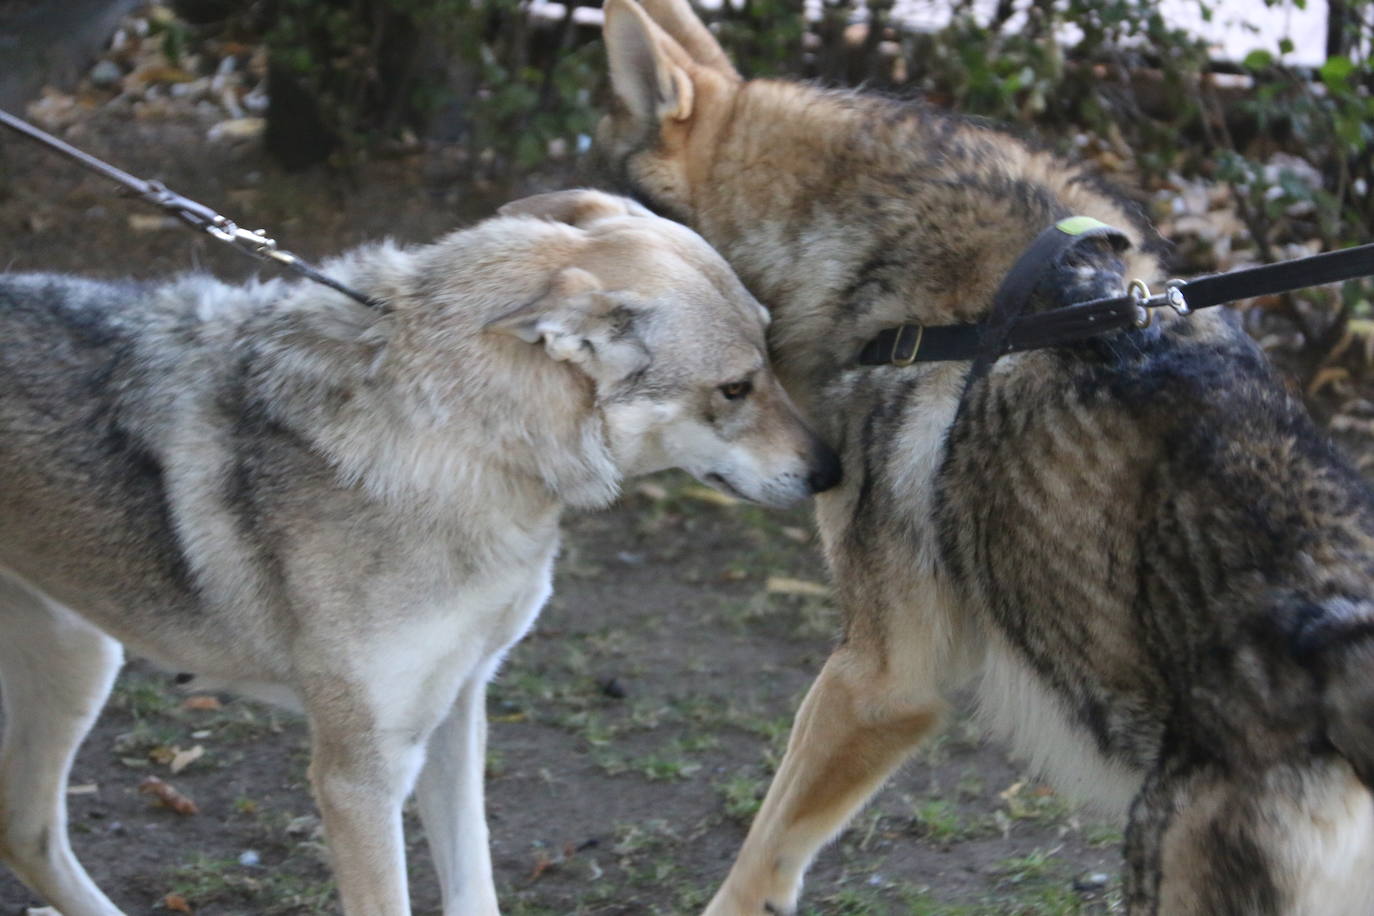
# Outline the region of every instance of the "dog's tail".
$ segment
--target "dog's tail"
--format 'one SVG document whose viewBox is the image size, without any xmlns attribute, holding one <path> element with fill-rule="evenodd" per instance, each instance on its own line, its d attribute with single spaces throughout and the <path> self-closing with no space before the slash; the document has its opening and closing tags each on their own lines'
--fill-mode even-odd
<svg viewBox="0 0 1374 916">
<path fill-rule="evenodd" d="M 1350 764 L 1364 784 L 1374 791 L 1374 602 L 1338 600 L 1340 608 L 1327 607 L 1317 626 L 1306 628 L 1300 637 L 1300 653 L 1318 679 L 1327 740 Z"/>
</svg>

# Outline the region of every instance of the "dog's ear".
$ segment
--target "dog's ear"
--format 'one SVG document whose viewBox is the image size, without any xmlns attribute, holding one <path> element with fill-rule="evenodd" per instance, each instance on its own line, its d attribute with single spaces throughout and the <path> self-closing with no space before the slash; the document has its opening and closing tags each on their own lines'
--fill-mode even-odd
<svg viewBox="0 0 1374 916">
<path fill-rule="evenodd" d="M 538 194 L 507 203 L 496 211 L 503 216 L 531 216 L 554 220 L 581 228 L 600 219 L 621 216 L 652 216 L 651 211 L 634 201 L 627 198 L 589 189 L 576 189 Z"/>
<path fill-rule="evenodd" d="M 604 382 L 618 381 L 646 367 L 650 361 L 648 352 L 633 328 L 633 313 L 603 289 L 598 279 L 588 271 L 575 267 L 566 267 L 558 273 L 544 296 L 487 324 L 486 330 L 511 335 L 531 344 L 542 343 L 546 352 L 551 358 L 576 364 L 594 379 Z"/>
<path fill-rule="evenodd" d="M 612 88 L 617 98 L 634 118 L 641 123 L 660 123 L 666 120 L 685 121 L 692 116 L 695 90 L 688 69 L 694 62 L 690 54 L 649 17 L 642 7 L 633 0 L 605 0 L 603 34 L 606 46 Z"/>
<path fill-rule="evenodd" d="M 737 79 L 738 74 L 721 46 L 692 8 L 688 0 L 641 0 L 641 5 L 646 14 L 686 51 L 696 63 Z"/>
</svg>

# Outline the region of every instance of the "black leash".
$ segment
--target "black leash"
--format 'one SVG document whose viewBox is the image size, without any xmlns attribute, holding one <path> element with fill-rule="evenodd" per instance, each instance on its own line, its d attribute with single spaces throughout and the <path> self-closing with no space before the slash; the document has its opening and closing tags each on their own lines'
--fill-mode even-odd
<svg viewBox="0 0 1374 916">
<path fill-rule="evenodd" d="M 1073 304 L 1030 316 L 1021 316 L 1042 274 L 1074 247 L 1089 238 L 1105 238 L 1121 249 L 1125 234 L 1088 217 L 1071 217 L 1044 230 L 1018 260 L 997 290 L 989 319 L 981 323 L 924 327 L 919 324 L 904 324 L 880 332 L 863 347 L 856 361 L 862 365 L 908 366 L 918 362 L 975 360 L 974 373 L 981 371 L 1002 355 L 1072 342 L 1131 327 L 1148 327 L 1154 309 L 1169 306 L 1178 314 L 1261 295 L 1279 293 L 1374 275 L 1374 243 L 1186 281 L 1170 279 L 1163 294 L 1151 295 L 1144 281 L 1132 280 L 1127 295 Z"/>
<path fill-rule="evenodd" d="M 275 262 L 306 278 L 335 290 L 366 306 L 381 308 L 381 303 L 356 291 L 325 275 L 296 255 L 278 247 L 275 240 L 267 236 L 263 230 L 251 231 L 241 228 L 231 220 L 203 205 L 168 189 L 160 181 L 137 178 L 75 147 L 0 109 L 0 123 L 29 138 L 68 157 L 89 170 L 127 189 L 140 199 L 169 213 L 195 229 L 205 231 L 217 240 L 228 243 L 238 251 L 260 260 Z"/>
</svg>

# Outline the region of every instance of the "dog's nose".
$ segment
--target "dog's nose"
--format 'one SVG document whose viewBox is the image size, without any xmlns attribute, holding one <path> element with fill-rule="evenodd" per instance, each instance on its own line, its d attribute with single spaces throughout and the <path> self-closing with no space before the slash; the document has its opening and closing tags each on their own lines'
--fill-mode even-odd
<svg viewBox="0 0 1374 916">
<path fill-rule="evenodd" d="M 808 477 L 808 483 L 813 494 L 823 492 L 836 486 L 842 480 L 842 470 L 839 458 L 833 449 L 821 443 L 813 454 L 812 463 L 813 469 Z"/>
</svg>

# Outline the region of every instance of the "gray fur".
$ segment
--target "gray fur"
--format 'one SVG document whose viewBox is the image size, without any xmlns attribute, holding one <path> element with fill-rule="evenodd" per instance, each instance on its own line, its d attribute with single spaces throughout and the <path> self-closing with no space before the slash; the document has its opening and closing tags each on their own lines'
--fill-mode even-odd
<svg viewBox="0 0 1374 916">
<path fill-rule="evenodd" d="M 196 677 L 192 689 L 228 688 L 305 709 L 312 726 L 311 784 L 324 817 L 345 912 L 389 916 L 408 914 L 399 805 L 415 788 L 450 916 L 489 916 L 497 911 L 481 803 L 485 685 L 547 598 L 562 508 L 605 506 L 627 476 L 676 465 L 743 496 L 781 505 L 835 483 L 836 458 L 805 426 L 764 363 L 764 313 L 701 238 L 618 197 L 576 190 L 517 201 L 493 219 L 424 247 L 365 247 L 324 265 L 327 273 L 385 303 L 374 310 L 314 285 L 273 282 L 234 287 L 197 275 L 158 284 L 101 283 L 57 275 L 0 275 L 0 665 L 7 726 L 0 762 L 0 858 L 66 916 L 114 916 L 118 912 L 77 865 L 66 840 L 63 786 L 71 756 L 107 693 L 124 647 Z M 754 395 L 729 402 L 720 386 L 750 378 Z"/>
</svg>

